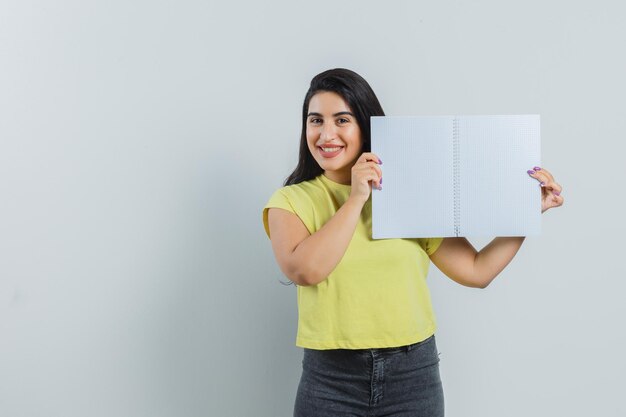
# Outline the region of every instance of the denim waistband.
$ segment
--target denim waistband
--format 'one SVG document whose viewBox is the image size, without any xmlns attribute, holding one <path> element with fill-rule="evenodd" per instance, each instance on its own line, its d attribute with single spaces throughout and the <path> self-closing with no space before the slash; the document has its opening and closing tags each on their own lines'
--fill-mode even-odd
<svg viewBox="0 0 626 417">
<path fill-rule="evenodd" d="M 421 345 L 426 343 L 435 337 L 432 334 L 431 336 L 421 341 L 412 344 L 401 346 L 396 347 L 380 348 L 375 348 L 363 349 L 363 351 L 375 353 L 382 353 L 403 352 L 407 352 Z"/>
<path fill-rule="evenodd" d="M 350 349 L 340 348 L 336 349 L 320 350 L 308 348 L 304 348 L 304 351 L 309 354 L 326 354 L 324 353 L 332 354 L 333 352 L 357 355 L 359 356 L 364 355 L 370 356 L 380 354 L 389 354 L 399 352 L 407 352 L 427 343 L 435 338 L 434 334 L 423 340 L 412 344 L 411 344 L 401 346 L 380 348 L 372 348 Z"/>
</svg>

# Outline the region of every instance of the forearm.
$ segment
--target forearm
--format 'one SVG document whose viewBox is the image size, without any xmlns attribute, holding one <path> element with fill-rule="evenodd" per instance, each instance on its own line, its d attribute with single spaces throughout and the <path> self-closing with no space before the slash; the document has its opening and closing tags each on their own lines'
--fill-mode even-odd
<svg viewBox="0 0 626 417">
<path fill-rule="evenodd" d="M 478 279 L 481 284 L 480 286 L 484 288 L 507 266 L 516 254 L 524 241 L 525 237 L 496 237 L 486 246 L 478 252 L 474 260 L 474 276 Z"/>
<path fill-rule="evenodd" d="M 354 200 L 348 199 L 324 226 L 301 242 L 294 251 L 294 256 L 300 259 L 299 264 L 304 266 L 304 271 L 301 273 L 308 285 L 315 285 L 326 279 L 342 259 L 353 236 L 361 214 L 363 203 Z"/>
</svg>

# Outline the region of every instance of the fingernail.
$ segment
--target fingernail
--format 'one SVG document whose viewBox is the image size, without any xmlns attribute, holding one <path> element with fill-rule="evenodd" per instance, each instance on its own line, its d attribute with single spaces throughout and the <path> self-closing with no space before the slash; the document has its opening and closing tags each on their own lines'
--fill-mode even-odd
<svg viewBox="0 0 626 417">
<path fill-rule="evenodd" d="M 534 170 L 537 171 L 541 170 L 541 168 L 539 167 L 534 167 Z"/>
<path fill-rule="evenodd" d="M 382 176 L 380 180 L 380 185 L 382 185 L 383 180 Z"/>
<path fill-rule="evenodd" d="M 529 170 L 526 172 L 530 175 L 535 174 L 535 171 L 531 170 Z"/>
<path fill-rule="evenodd" d="M 545 184 L 546 183 L 542 181 L 541 183 L 540 181 L 540 185 L 542 188 Z"/>
<path fill-rule="evenodd" d="M 559 192 L 555 191 L 554 190 L 554 195 L 558 196 L 561 194 Z"/>
<path fill-rule="evenodd" d="M 383 163 L 381 159 L 378 159 L 378 163 L 381 164 Z"/>
</svg>

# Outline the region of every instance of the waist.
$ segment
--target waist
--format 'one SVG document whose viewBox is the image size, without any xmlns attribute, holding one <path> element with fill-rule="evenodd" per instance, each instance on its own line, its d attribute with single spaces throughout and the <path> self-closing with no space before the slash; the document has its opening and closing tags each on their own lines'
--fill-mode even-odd
<svg viewBox="0 0 626 417">
<path fill-rule="evenodd" d="M 432 341 L 436 338 L 434 334 L 423 340 L 402 346 L 379 348 L 346 349 L 341 348 L 339 349 L 318 349 L 304 348 L 304 351 L 308 351 L 309 353 L 322 352 L 339 352 L 348 354 L 361 355 L 365 354 L 369 356 L 375 356 L 379 354 L 391 354 L 401 352 L 407 352 L 419 347 Z"/>
<path fill-rule="evenodd" d="M 359 349 L 362 351 L 369 353 L 385 353 L 402 352 L 406 352 L 418 347 L 421 345 L 425 344 L 435 338 L 434 334 L 424 340 L 415 343 L 402 346 L 394 347 L 383 348 L 379 348 Z"/>
</svg>

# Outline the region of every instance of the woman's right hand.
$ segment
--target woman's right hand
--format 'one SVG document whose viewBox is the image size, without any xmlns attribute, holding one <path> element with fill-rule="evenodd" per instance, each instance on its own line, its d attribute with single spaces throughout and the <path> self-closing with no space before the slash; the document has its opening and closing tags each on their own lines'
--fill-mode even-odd
<svg viewBox="0 0 626 417">
<path fill-rule="evenodd" d="M 379 188 L 382 181 L 382 172 L 379 166 L 382 163 L 378 157 L 378 156 L 372 153 L 364 152 L 357 160 L 351 170 L 351 192 L 350 197 L 364 204 L 368 200 L 371 190 L 372 185 Z"/>
</svg>

